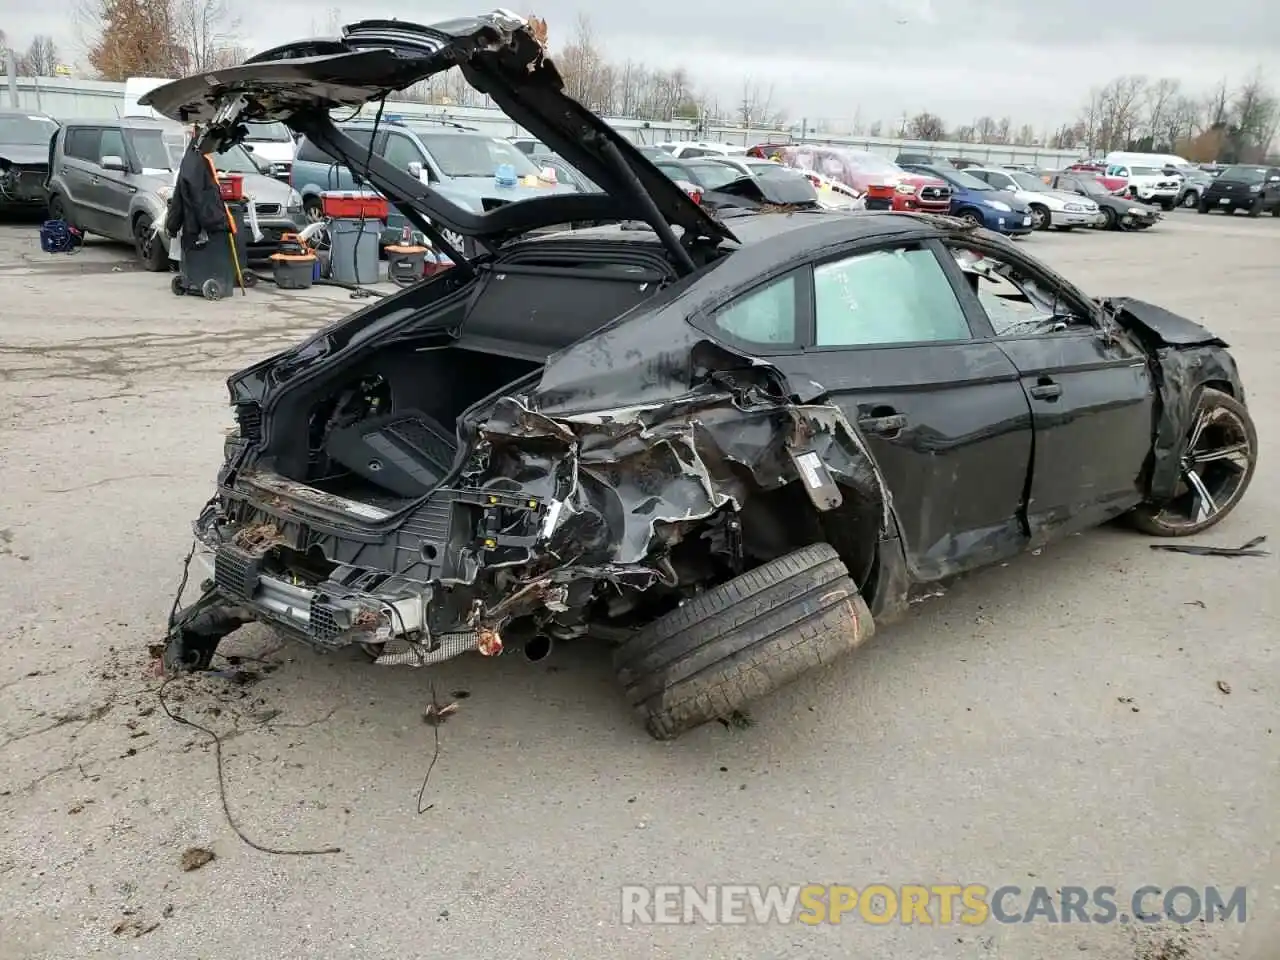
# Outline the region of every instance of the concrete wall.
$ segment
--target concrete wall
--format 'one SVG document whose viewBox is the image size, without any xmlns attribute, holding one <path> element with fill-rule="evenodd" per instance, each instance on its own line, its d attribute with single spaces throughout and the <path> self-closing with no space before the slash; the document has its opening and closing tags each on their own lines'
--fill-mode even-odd
<svg viewBox="0 0 1280 960">
<path fill-rule="evenodd" d="M 1051 168 L 1064 166 L 1080 159 L 1080 152 L 1021 146 L 962 143 L 933 143 L 886 138 L 805 134 L 807 142 L 848 146 L 891 157 L 905 151 L 952 157 L 968 157 L 995 164 L 1008 163 L 1028 163 Z M 17 81 L 18 108 L 42 112 L 59 119 L 114 117 L 124 111 L 124 84 L 63 78 L 39 78 L 19 77 Z M 745 129 L 738 126 L 709 126 L 701 133 L 691 121 L 645 121 L 611 117 L 610 124 L 634 142 L 650 144 L 673 140 L 706 139 L 742 145 L 785 141 L 800 131 Z M 494 108 L 447 107 L 417 103 L 388 101 L 383 116 L 428 117 L 452 120 L 495 136 L 507 137 L 522 134 L 523 130 Z M 371 119 L 376 110 L 366 107 L 362 115 Z"/>
</svg>

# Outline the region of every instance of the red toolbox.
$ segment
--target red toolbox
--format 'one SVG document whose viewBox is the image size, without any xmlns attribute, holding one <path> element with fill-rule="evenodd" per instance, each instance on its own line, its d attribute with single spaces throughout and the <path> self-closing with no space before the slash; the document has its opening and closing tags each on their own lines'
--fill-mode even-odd
<svg viewBox="0 0 1280 960">
<path fill-rule="evenodd" d="M 389 201 L 384 197 L 371 191 L 327 191 L 320 194 L 322 212 L 327 219 L 351 219 L 386 220 L 389 214 Z"/>
</svg>

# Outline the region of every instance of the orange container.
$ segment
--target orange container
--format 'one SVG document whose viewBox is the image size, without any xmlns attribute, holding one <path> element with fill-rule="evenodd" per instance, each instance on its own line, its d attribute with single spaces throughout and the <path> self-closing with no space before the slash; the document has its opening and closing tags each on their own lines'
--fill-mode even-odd
<svg viewBox="0 0 1280 960">
<path fill-rule="evenodd" d="M 222 200 L 229 202 L 244 200 L 243 175 L 232 173 L 218 175 L 219 190 Z"/>
<path fill-rule="evenodd" d="M 389 213 L 389 203 L 386 198 L 374 193 L 347 191 L 327 191 L 320 194 L 322 212 L 325 217 L 333 219 L 363 219 L 386 220 Z"/>
</svg>

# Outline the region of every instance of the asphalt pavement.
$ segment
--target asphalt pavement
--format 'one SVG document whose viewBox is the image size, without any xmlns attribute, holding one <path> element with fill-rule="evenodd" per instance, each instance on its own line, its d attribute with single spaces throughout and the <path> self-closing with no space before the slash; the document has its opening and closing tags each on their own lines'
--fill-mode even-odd
<svg viewBox="0 0 1280 960">
<path fill-rule="evenodd" d="M 161 638 L 197 510 L 210 494 L 228 417 L 224 377 L 360 305 L 342 291 L 257 289 L 218 304 L 170 295 L 167 278 L 134 270 L 125 249 L 98 242 L 71 258 L 42 255 L 31 226 L 0 230 L 0 957 L 401 958 L 1023 958 L 1119 960 L 1268 960 L 1280 934 L 1280 643 L 1277 559 L 1200 557 L 1154 552 L 1142 535 L 1109 526 L 956 582 L 850 656 L 758 704 L 747 727 L 711 724 L 667 745 L 651 741 L 625 707 L 602 648 L 562 647 L 541 663 L 469 656 L 428 672 L 373 666 L 358 652 L 321 656 L 250 626 L 223 644 L 225 674 L 170 683 L 168 708 L 221 734 L 227 802 L 238 826 L 267 853 L 241 842 L 223 812 L 210 738 L 165 716 L 147 649 Z M 1139 295 L 1209 324 L 1234 346 L 1262 443 L 1261 464 L 1244 503 L 1202 542 L 1235 546 L 1259 534 L 1280 540 L 1276 433 L 1280 430 L 1280 221 L 1176 212 L 1146 234 L 1038 234 L 1023 243 L 1093 293 Z M 1247 887 L 1246 923 L 870 923 L 853 912 L 841 924 L 622 925 L 624 884 L 879 884 L 1063 887 Z M 422 720 L 432 701 L 458 707 L 441 727 Z"/>
</svg>

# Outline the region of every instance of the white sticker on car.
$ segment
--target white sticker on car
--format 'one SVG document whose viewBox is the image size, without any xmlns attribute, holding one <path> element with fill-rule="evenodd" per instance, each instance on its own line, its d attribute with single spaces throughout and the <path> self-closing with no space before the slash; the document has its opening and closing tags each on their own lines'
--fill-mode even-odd
<svg viewBox="0 0 1280 960">
<path fill-rule="evenodd" d="M 795 461 L 802 474 L 807 485 L 812 489 L 817 489 L 823 486 L 823 481 L 820 474 L 821 461 L 816 453 L 806 452 L 796 457 Z"/>
</svg>

